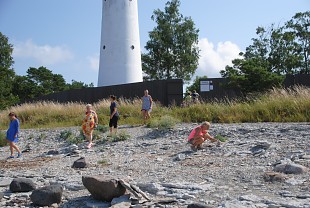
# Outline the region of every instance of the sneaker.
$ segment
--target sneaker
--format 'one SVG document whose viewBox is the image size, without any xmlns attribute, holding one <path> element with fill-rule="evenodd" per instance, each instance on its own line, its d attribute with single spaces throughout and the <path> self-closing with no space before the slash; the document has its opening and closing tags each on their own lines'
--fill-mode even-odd
<svg viewBox="0 0 310 208">
<path fill-rule="evenodd" d="M 6 159 L 13 159 L 14 157 L 15 156 L 10 156 Z"/>
<path fill-rule="evenodd" d="M 17 159 L 18 157 L 19 159 L 22 155 L 22 153 L 18 153 Z"/>
</svg>

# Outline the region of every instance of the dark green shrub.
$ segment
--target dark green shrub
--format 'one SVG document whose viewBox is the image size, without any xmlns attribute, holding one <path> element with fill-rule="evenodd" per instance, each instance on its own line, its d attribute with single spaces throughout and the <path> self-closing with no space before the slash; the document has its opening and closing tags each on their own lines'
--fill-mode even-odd
<svg viewBox="0 0 310 208">
<path fill-rule="evenodd" d="M 213 138 L 217 139 L 222 142 L 226 142 L 228 139 L 227 138 L 220 135 L 217 135 Z"/>
<path fill-rule="evenodd" d="M 92 140 L 97 140 L 98 141 L 102 140 L 103 136 L 101 132 L 97 130 L 95 130 L 93 131 Z"/>
<path fill-rule="evenodd" d="M 96 162 L 98 163 L 98 164 L 102 166 L 106 166 L 109 165 L 109 161 L 108 160 L 103 158 L 104 159 L 102 159 Z"/>
<path fill-rule="evenodd" d="M 109 127 L 105 125 L 98 125 L 95 130 L 96 131 L 98 131 L 102 133 L 105 133 L 109 131 Z"/>
<path fill-rule="evenodd" d="M 60 133 L 60 138 L 64 139 L 65 140 L 69 143 L 72 144 L 79 144 L 84 142 L 84 138 L 83 134 L 81 134 L 77 136 L 75 136 L 73 132 L 69 130 L 65 130 Z"/>
<path fill-rule="evenodd" d="M 65 130 L 60 133 L 60 138 L 64 139 L 65 140 L 66 140 L 73 135 L 73 132 L 68 130 Z"/>
<path fill-rule="evenodd" d="M 125 131 L 121 131 L 123 132 L 120 132 L 117 134 L 112 135 L 112 142 L 116 142 L 128 140 L 131 136 L 127 133 Z"/>
<path fill-rule="evenodd" d="M 165 115 L 167 116 L 163 116 L 158 119 L 152 119 L 148 125 L 148 127 L 153 128 L 166 129 L 170 129 L 175 127 L 176 123 L 180 122 L 179 121 L 173 117 L 171 116 Z"/>
</svg>

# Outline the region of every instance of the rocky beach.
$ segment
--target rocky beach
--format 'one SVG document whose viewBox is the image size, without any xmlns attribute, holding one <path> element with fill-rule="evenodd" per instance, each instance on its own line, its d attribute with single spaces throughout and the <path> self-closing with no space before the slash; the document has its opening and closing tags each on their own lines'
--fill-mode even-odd
<svg viewBox="0 0 310 208">
<path fill-rule="evenodd" d="M 77 136 L 81 130 L 77 127 L 66 128 L 21 130 L 18 145 L 23 152 L 22 158 L 6 159 L 9 155 L 9 147 L 0 147 L 0 207 L 36 207 L 33 201 L 34 190 L 12 191 L 12 181 L 17 179 L 30 181 L 34 189 L 54 185 L 62 187 L 61 203 L 53 203 L 50 207 L 155 207 L 204 207 L 227 208 L 310 208 L 310 179 L 309 175 L 310 161 L 310 123 L 254 123 L 232 124 L 212 124 L 210 131 L 211 136 L 220 135 L 229 139 L 220 145 L 205 142 L 202 150 L 192 151 L 186 140 L 190 132 L 198 124 L 190 123 L 181 123 L 172 129 L 166 130 L 154 129 L 143 126 L 121 126 L 118 132 L 124 132 L 131 136 L 128 140 L 115 142 L 96 140 L 94 146 L 90 149 L 86 149 L 86 143 L 78 144 L 71 144 L 60 136 L 63 131 L 71 131 Z M 142 197 L 138 197 L 127 189 L 124 195 L 109 202 L 96 200 L 84 186 L 82 177 L 92 177 L 97 176 L 123 181 L 141 191 Z M 86 166 L 72 167 L 73 163 L 81 157 Z M 107 138 L 105 133 L 102 137 Z"/>
</svg>

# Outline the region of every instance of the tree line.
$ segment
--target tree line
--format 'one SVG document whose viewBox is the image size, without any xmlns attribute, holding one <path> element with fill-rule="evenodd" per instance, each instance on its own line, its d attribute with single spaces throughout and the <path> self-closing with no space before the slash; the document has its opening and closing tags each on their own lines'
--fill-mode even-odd
<svg viewBox="0 0 310 208">
<path fill-rule="evenodd" d="M 7 107 L 15 104 L 19 102 L 38 97 L 49 94 L 66 90 L 93 87 L 93 84 L 85 84 L 85 83 L 73 80 L 71 83 L 66 83 L 64 77 L 60 74 L 55 74 L 50 70 L 42 66 L 37 68 L 31 67 L 27 70 L 27 74 L 25 76 L 17 75 L 13 67 L 14 61 L 12 55 L 13 49 L 13 45 L 9 43 L 9 39 L 4 35 L 0 32 L 0 98 L 0 109 L 3 109 Z"/>
<path fill-rule="evenodd" d="M 261 92 L 269 89 L 273 87 L 281 86 L 286 74 L 310 74 L 309 62 L 310 46 L 310 11 L 295 13 L 292 19 L 281 25 L 272 24 L 271 26 L 263 27 L 257 27 L 256 32 L 257 37 L 252 38 L 252 44 L 248 46 L 244 52 L 240 52 L 239 58 L 232 60 L 232 66 L 226 66 L 220 73 L 222 77 L 227 78 L 228 82 L 226 87 L 239 90 L 245 94 L 255 92 Z M 199 31 L 190 17 L 185 17 L 180 13 L 179 8 L 181 4 L 179 0 L 171 0 L 166 3 L 164 10 L 156 9 L 151 18 L 156 24 L 153 30 L 149 32 L 149 40 L 145 45 L 146 52 L 142 54 L 142 69 L 144 73 L 144 80 L 179 79 L 183 79 L 187 84 L 191 80 L 197 69 L 199 60 L 198 35 Z M 52 71 L 42 66 L 38 68 L 30 67 L 27 71 L 27 75 L 23 76 L 17 75 L 12 67 L 14 62 L 12 57 L 13 45 L 8 42 L 8 38 L 0 32 L 0 110 L 17 102 L 48 94 L 71 89 L 77 89 L 89 87 L 93 87 L 93 84 L 87 84 L 73 80 L 71 84 L 66 82 L 61 74 L 53 74 Z M 192 85 L 187 88 L 190 90 L 195 90 L 199 93 L 199 82 L 201 77 L 196 77 Z"/>
<path fill-rule="evenodd" d="M 223 70 L 221 72 L 222 77 L 228 78 L 228 86 L 240 90 L 245 93 L 263 91 L 275 87 L 281 86 L 286 74 L 310 74 L 309 62 L 310 46 L 310 11 L 306 12 L 296 13 L 292 18 L 281 26 L 273 24 L 268 27 L 258 27 L 256 30 L 257 37 L 252 39 L 252 44 L 246 48 L 245 52 L 239 54 L 241 58 L 234 59 L 232 62 L 233 66 L 228 66 Z"/>
<path fill-rule="evenodd" d="M 253 92 L 259 92 L 282 85 L 285 75 L 290 74 L 309 74 L 310 34 L 310 11 L 296 13 L 289 21 L 281 25 L 272 24 L 271 26 L 263 27 L 257 27 L 256 32 L 257 37 L 252 39 L 252 44 L 246 48 L 245 52 L 240 52 L 240 57 L 232 61 L 232 66 L 227 66 L 220 72 L 222 77 L 227 78 L 228 82 L 226 87 L 239 90 L 245 94 Z M 191 80 L 198 66 L 199 55 L 198 40 L 198 30 L 190 17 L 185 17 L 179 12 L 180 0 L 172 0 L 167 2 L 164 10 L 155 9 L 152 19 L 157 25 L 153 30 L 149 32 L 149 40 L 146 44 L 145 48 L 147 52 L 142 55 L 142 67 L 145 74 L 145 80 L 169 79 L 176 78 L 182 79 L 186 82 Z M 195 78 L 193 84 L 186 89 L 199 91 L 199 84 L 200 78 L 206 78 L 206 76 Z"/>
</svg>

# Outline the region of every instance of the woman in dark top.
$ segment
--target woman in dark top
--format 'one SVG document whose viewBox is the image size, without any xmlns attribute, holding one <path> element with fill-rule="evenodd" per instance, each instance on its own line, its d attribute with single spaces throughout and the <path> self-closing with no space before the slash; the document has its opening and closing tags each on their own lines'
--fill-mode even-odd
<svg viewBox="0 0 310 208">
<path fill-rule="evenodd" d="M 116 96 L 112 95 L 110 97 L 111 104 L 110 107 L 110 119 L 109 123 L 110 131 L 110 135 L 114 134 L 113 133 L 113 128 L 114 126 L 114 131 L 115 135 L 117 132 L 117 128 L 118 124 L 119 114 L 117 109 Z"/>
</svg>

